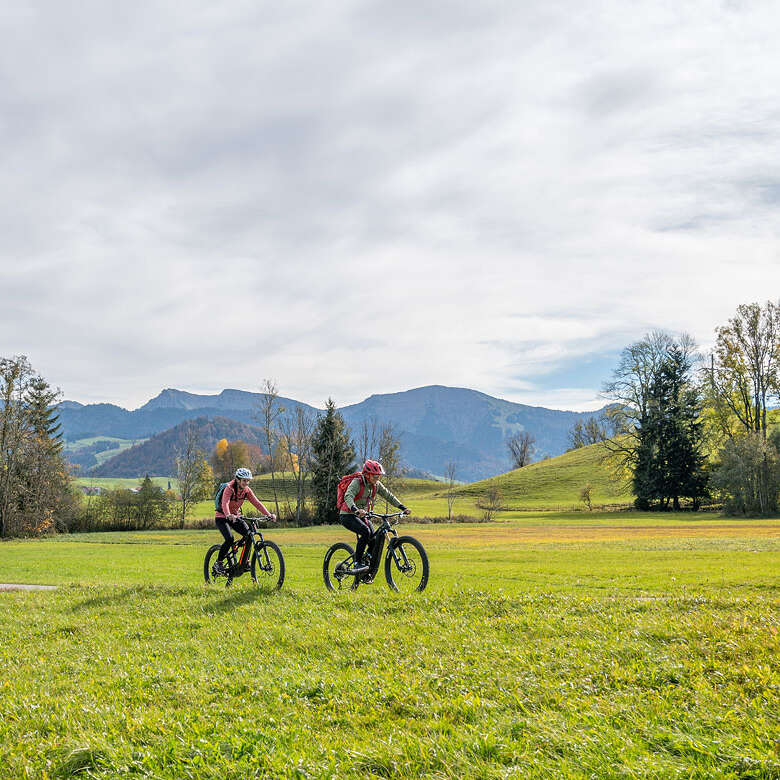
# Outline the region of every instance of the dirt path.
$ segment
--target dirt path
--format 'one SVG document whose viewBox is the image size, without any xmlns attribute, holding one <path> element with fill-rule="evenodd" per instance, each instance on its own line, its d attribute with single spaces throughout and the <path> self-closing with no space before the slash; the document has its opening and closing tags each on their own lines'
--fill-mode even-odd
<svg viewBox="0 0 780 780">
<path fill-rule="evenodd" d="M 22 584 L 16 584 L 0 583 L 0 592 L 5 591 L 28 590 L 26 591 L 41 590 L 54 590 L 58 586 L 48 585 Z"/>
</svg>

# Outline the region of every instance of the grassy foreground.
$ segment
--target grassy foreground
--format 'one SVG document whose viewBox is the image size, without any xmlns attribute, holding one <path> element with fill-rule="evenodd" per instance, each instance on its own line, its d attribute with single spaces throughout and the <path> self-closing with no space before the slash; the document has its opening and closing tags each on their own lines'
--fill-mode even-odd
<svg viewBox="0 0 780 780">
<path fill-rule="evenodd" d="M 340 528 L 280 529 L 266 532 L 283 548 L 290 572 L 281 593 L 257 592 L 245 576 L 229 591 L 200 585 L 201 556 L 217 534 L 204 531 L 99 534 L 0 544 L 0 581 L 59 583 L 56 592 L 0 593 L 0 778 L 57 778 L 440 777 L 780 777 L 777 736 L 780 682 L 778 615 L 780 525 L 775 521 L 682 520 L 637 514 L 560 514 L 501 524 L 403 527 L 424 542 L 432 560 L 431 585 L 423 595 L 400 597 L 378 582 L 353 594 L 327 595 L 319 569 L 326 546 L 349 535 Z"/>
</svg>

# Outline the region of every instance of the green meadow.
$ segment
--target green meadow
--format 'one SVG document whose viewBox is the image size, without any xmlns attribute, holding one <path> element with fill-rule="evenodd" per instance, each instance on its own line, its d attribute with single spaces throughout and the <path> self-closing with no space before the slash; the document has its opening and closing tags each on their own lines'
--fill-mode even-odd
<svg viewBox="0 0 780 780">
<path fill-rule="evenodd" d="M 0 581 L 57 584 L 56 591 L 0 592 L 0 778 L 344 778 L 667 777 L 780 778 L 778 747 L 780 696 L 778 617 L 780 524 L 777 520 L 735 521 L 712 516 L 642 514 L 630 512 L 522 512 L 509 521 L 473 524 L 406 524 L 400 528 L 424 542 L 431 561 L 431 583 L 423 594 L 395 595 L 380 580 L 353 593 L 329 594 L 321 582 L 321 562 L 328 545 L 351 536 L 341 527 L 266 530 L 267 537 L 281 544 L 288 574 L 281 592 L 258 591 L 245 575 L 230 589 L 202 585 L 202 557 L 218 533 L 198 530 L 89 534 L 0 543 Z"/>
</svg>

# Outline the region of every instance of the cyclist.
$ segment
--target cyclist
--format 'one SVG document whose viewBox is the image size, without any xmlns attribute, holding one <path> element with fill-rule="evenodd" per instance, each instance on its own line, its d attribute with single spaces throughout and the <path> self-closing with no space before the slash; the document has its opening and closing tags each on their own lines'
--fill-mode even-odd
<svg viewBox="0 0 780 780">
<path fill-rule="evenodd" d="M 372 510 L 377 493 L 393 506 L 403 511 L 406 516 L 412 512 L 398 500 L 379 480 L 386 472 L 379 462 L 372 460 L 366 460 L 360 473 L 355 475 L 344 493 L 343 503 L 340 507 L 340 522 L 348 529 L 356 533 L 358 537 L 354 557 L 354 564 L 351 573 L 356 574 L 368 571 L 370 562 L 362 559 L 373 532 L 373 526 L 366 515 Z"/>
<path fill-rule="evenodd" d="M 244 537 L 249 533 L 249 527 L 241 515 L 241 507 L 246 499 L 253 505 L 267 518 L 272 521 L 276 521 L 276 515 L 269 512 L 249 487 L 249 482 L 253 477 L 251 471 L 246 468 L 238 468 L 232 481 L 227 484 L 222 492 L 220 508 L 215 515 L 215 524 L 225 540 L 220 549 L 215 567 L 215 574 L 226 574 L 227 570 L 223 562 L 233 542 L 230 526 Z"/>
</svg>

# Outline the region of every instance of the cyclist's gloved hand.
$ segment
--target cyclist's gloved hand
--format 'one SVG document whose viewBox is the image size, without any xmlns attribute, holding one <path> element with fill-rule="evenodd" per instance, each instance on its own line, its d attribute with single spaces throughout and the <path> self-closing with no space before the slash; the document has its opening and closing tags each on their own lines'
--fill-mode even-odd
<svg viewBox="0 0 780 780">
<path fill-rule="evenodd" d="M 412 510 L 408 508 L 404 508 L 403 512 L 405 516 L 406 515 L 410 515 L 412 511 Z"/>
<path fill-rule="evenodd" d="M 356 516 L 362 519 L 366 517 L 368 513 L 367 512 L 366 510 L 362 509 L 357 509 L 355 513 Z"/>
<path fill-rule="evenodd" d="M 273 521 L 272 522 L 277 520 L 277 516 L 273 513 L 269 513 L 269 514 L 265 516 L 266 520 L 271 521 Z"/>
</svg>

